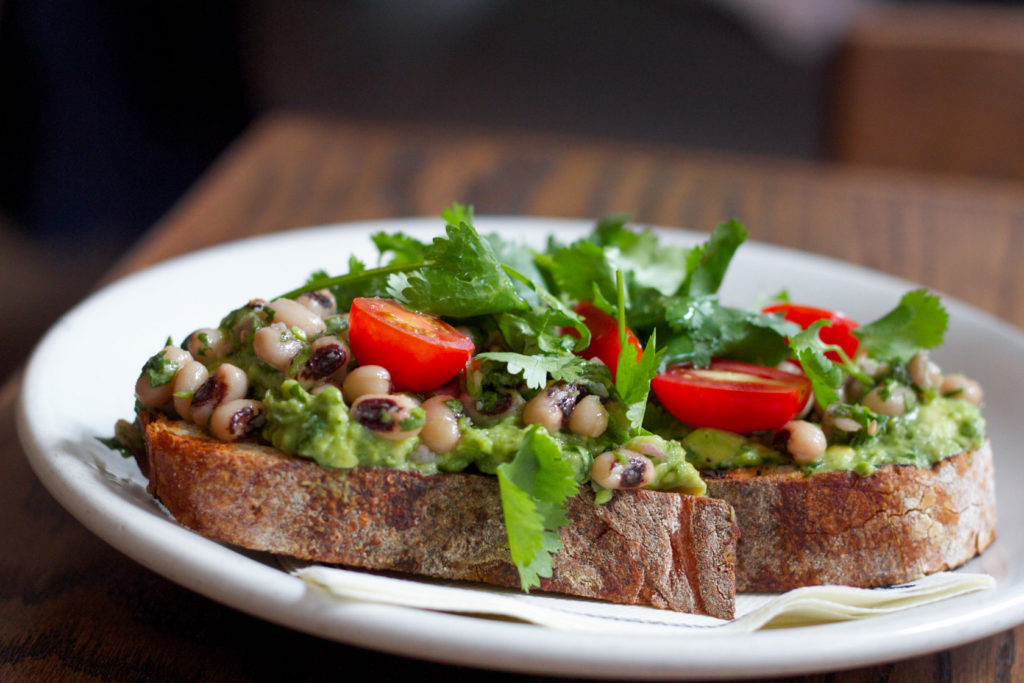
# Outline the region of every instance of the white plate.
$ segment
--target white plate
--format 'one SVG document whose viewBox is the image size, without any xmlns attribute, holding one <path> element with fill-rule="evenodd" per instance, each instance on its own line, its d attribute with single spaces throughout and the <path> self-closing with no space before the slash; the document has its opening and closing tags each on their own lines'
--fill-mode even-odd
<svg viewBox="0 0 1024 683">
<path fill-rule="evenodd" d="M 60 320 L 41 342 L 27 367 L 19 410 L 19 431 L 34 470 L 53 495 L 93 532 L 142 564 L 191 589 L 256 616 L 320 636 L 380 650 L 460 664 L 552 674 L 655 678 L 727 677 L 798 673 L 860 666 L 946 648 L 1024 623 L 1024 498 L 1006 489 L 1024 478 L 1024 462 L 1017 454 L 1024 408 L 1024 334 L 1002 322 L 946 297 L 952 325 L 937 361 L 979 379 L 986 389 L 987 415 L 1001 482 L 1008 482 L 999 501 L 1000 536 L 995 545 L 966 568 L 994 575 L 999 586 L 994 590 L 867 621 L 723 637 L 695 635 L 621 639 L 379 605 L 336 602 L 250 554 L 241 553 L 205 539 L 177 525 L 144 493 L 144 481 L 133 465 L 99 445 L 93 436 L 110 434 L 115 420 L 132 414 L 132 388 L 142 362 L 172 334 L 177 342 L 191 329 L 216 324 L 223 313 L 256 296 L 271 297 L 300 283 L 315 268 L 342 273 L 351 252 L 371 262 L 376 256 L 368 235 L 377 230 L 404 230 L 425 239 L 441 230 L 440 220 L 411 219 L 327 227 L 279 234 L 230 244 L 178 258 L 117 282 L 92 296 Z M 860 320 L 870 320 L 887 311 L 912 284 L 868 270 L 802 253 L 754 243 L 742 246 L 727 278 L 723 299 L 744 306 L 786 287 L 794 300 L 842 310 Z M 589 230 L 590 222 L 515 218 L 479 218 L 478 228 L 540 244 L 550 232 L 567 241 Z M 703 236 L 674 230 L 663 235 L 666 240 L 691 244 Z"/>
</svg>

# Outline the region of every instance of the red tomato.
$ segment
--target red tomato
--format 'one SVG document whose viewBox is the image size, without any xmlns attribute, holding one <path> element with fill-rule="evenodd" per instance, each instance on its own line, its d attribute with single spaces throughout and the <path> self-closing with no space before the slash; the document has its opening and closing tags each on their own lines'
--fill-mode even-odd
<svg viewBox="0 0 1024 683">
<path fill-rule="evenodd" d="M 354 355 L 360 365 L 380 365 L 388 370 L 397 389 L 419 392 L 435 389 L 455 377 L 464 367 L 474 351 L 474 345 L 471 339 L 440 319 L 408 310 L 395 301 L 377 298 L 355 298 L 352 304 L 349 319 L 349 342 Z"/>
<path fill-rule="evenodd" d="M 687 366 L 671 366 L 652 380 L 652 388 L 658 399 L 669 412 L 691 427 L 710 427 L 740 433 L 777 429 L 796 416 L 806 403 L 811 391 L 810 381 L 804 376 L 736 361 L 716 360 L 707 369 L 697 369 Z"/>
<path fill-rule="evenodd" d="M 855 357 L 860 341 L 852 334 L 852 330 L 860 327 L 858 323 L 842 314 L 824 309 L 808 306 L 782 303 L 766 307 L 761 312 L 768 314 L 781 312 L 786 320 L 796 323 L 805 329 L 818 320 L 830 321 L 831 325 L 822 328 L 819 332 L 819 338 L 825 343 L 838 345 L 851 359 Z M 839 361 L 839 356 L 834 352 L 828 352 L 825 356 L 834 361 Z"/>
<path fill-rule="evenodd" d="M 607 313 L 588 301 L 578 303 L 573 310 L 582 317 L 591 334 L 590 344 L 578 354 L 587 359 L 598 358 L 610 369 L 614 380 L 621 349 L 617 318 Z M 642 350 L 640 343 L 634 333 L 627 326 L 626 331 L 627 342 L 635 348 L 638 356 Z M 568 333 L 578 337 L 575 328 L 568 328 Z"/>
</svg>

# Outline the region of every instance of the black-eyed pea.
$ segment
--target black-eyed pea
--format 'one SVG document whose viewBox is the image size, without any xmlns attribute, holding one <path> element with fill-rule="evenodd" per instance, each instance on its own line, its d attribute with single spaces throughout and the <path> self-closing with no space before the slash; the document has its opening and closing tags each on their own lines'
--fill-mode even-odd
<svg viewBox="0 0 1024 683">
<path fill-rule="evenodd" d="M 425 421 L 425 412 L 415 399 L 405 394 L 368 394 L 360 397 L 351 405 L 350 414 L 359 424 L 374 432 L 376 436 L 390 440 L 400 440 L 419 435 Z"/>
<path fill-rule="evenodd" d="M 564 416 L 557 402 L 546 392 L 541 392 L 528 401 L 523 409 L 522 418 L 525 425 L 540 424 L 551 434 L 555 434 L 561 429 Z"/>
<path fill-rule="evenodd" d="M 591 479 L 600 486 L 607 489 L 636 489 L 650 484 L 654 477 L 654 465 L 650 459 L 641 454 L 626 448 L 620 448 L 613 451 L 607 451 L 595 457 L 591 469 Z"/>
<path fill-rule="evenodd" d="M 575 434 L 588 438 L 595 438 L 603 434 L 608 426 L 609 416 L 599 397 L 595 395 L 588 395 L 579 401 L 573 409 L 569 417 L 568 424 L 569 430 Z"/>
<path fill-rule="evenodd" d="M 279 298 L 270 303 L 270 308 L 274 311 L 273 323 L 283 323 L 289 330 L 296 329 L 306 336 L 306 340 L 311 340 L 325 332 L 326 326 L 322 318 L 305 306 L 290 299 Z"/>
<path fill-rule="evenodd" d="M 191 420 L 202 427 L 207 425 L 214 410 L 223 403 L 238 399 L 244 398 L 248 389 L 248 379 L 246 373 L 240 368 L 231 364 L 225 363 L 218 367 L 212 375 L 202 384 L 196 390 L 192 398 L 191 409 Z"/>
<path fill-rule="evenodd" d="M 491 393 L 484 399 L 475 397 L 467 393 L 460 394 L 459 399 L 462 403 L 466 414 L 475 424 L 490 426 L 496 424 L 506 417 L 517 414 L 526 402 L 517 391 L 509 389 L 504 391 Z"/>
<path fill-rule="evenodd" d="M 193 358 L 208 361 L 218 360 L 228 352 L 230 347 L 230 340 L 223 330 L 216 328 L 201 328 L 196 330 L 188 336 L 186 345 Z"/>
<path fill-rule="evenodd" d="M 377 365 L 364 365 L 355 368 L 348 373 L 343 382 L 343 395 L 346 402 L 351 405 L 362 396 L 374 394 L 387 394 L 391 392 L 393 387 L 389 371 L 384 367 Z"/>
<path fill-rule="evenodd" d="M 862 404 L 878 414 L 893 417 L 898 417 L 904 415 L 917 399 L 913 390 L 906 386 L 901 385 L 889 386 L 879 385 L 868 392 L 861 401 Z"/>
<path fill-rule="evenodd" d="M 665 451 L 662 440 L 658 437 L 654 436 L 638 436 L 629 440 L 623 447 L 646 456 L 655 462 L 664 462 L 669 457 Z"/>
<path fill-rule="evenodd" d="M 260 328 L 256 333 L 253 340 L 253 349 L 258 358 L 282 372 L 288 372 L 294 358 L 303 350 L 304 342 L 296 337 L 283 323 L 278 322 L 271 325 Z"/>
<path fill-rule="evenodd" d="M 223 441 L 234 441 L 256 433 L 265 422 L 265 417 L 262 404 L 259 400 L 245 399 L 235 399 L 220 404 L 212 413 L 209 426 L 211 433 L 217 438 Z"/>
<path fill-rule="evenodd" d="M 173 379 L 178 370 L 193 358 L 187 351 L 175 346 L 169 345 L 148 360 L 135 385 L 136 398 L 148 409 L 160 408 L 171 401 L 173 393 Z M 159 366 L 158 370 L 165 370 L 166 381 L 153 385 L 149 370 L 151 365 Z"/>
<path fill-rule="evenodd" d="M 306 292 L 296 297 L 295 301 L 308 309 L 320 317 L 325 318 L 335 314 L 337 309 L 336 304 L 336 299 L 329 289 L 322 289 L 311 292 Z"/>
<path fill-rule="evenodd" d="M 346 376 L 349 362 L 351 358 L 351 353 L 347 344 L 332 335 L 326 335 L 316 339 L 310 346 L 310 357 L 298 370 L 295 377 L 299 383 L 308 390 L 329 382 L 341 385 Z"/>
<path fill-rule="evenodd" d="M 424 424 L 419 434 L 421 443 L 434 453 L 448 453 L 458 445 L 461 435 L 458 423 L 458 415 L 447 403 L 458 400 L 449 395 L 436 395 L 426 400 L 422 405 L 424 413 Z"/>
<path fill-rule="evenodd" d="M 911 358 L 907 365 L 907 369 L 911 379 L 916 386 L 923 389 L 937 388 L 941 385 L 943 378 L 941 371 L 938 365 L 931 361 L 927 351 L 920 351 Z"/>
<path fill-rule="evenodd" d="M 824 432 L 818 425 L 804 420 L 792 420 L 784 425 L 775 436 L 784 440 L 786 450 L 797 463 L 808 464 L 815 462 L 823 456 L 828 446 Z"/>
<path fill-rule="evenodd" d="M 980 405 L 984 396 L 981 385 L 976 381 L 961 374 L 953 373 L 943 377 L 940 386 L 940 391 L 943 396 L 964 400 L 976 405 Z"/>
<path fill-rule="evenodd" d="M 182 419 L 191 420 L 191 407 L 193 396 L 200 386 L 210 377 L 210 373 L 204 364 L 198 361 L 193 360 L 188 362 L 176 372 L 173 384 L 173 401 L 175 410 Z"/>
</svg>

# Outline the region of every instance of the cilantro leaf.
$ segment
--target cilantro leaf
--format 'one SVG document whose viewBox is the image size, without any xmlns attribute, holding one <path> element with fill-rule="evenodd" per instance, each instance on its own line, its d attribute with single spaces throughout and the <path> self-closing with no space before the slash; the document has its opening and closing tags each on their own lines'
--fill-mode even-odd
<svg viewBox="0 0 1024 683">
<path fill-rule="evenodd" d="M 539 287 L 532 281 L 511 267 L 503 264 L 503 268 L 506 273 L 538 297 L 547 307 L 534 308 L 529 316 L 533 324 L 532 334 L 536 337 L 536 347 L 545 352 L 560 351 L 579 351 L 589 346 L 591 334 L 580 315 L 568 307 L 558 298 L 545 289 Z M 567 336 L 562 329 L 566 327 L 572 327 L 575 331 L 575 336 Z M 525 353 L 531 346 L 526 344 L 522 349 Z M 517 348 L 513 343 L 511 348 Z"/>
<path fill-rule="evenodd" d="M 475 359 L 490 360 L 506 364 L 509 374 L 513 375 L 522 374 L 527 386 L 533 389 L 540 389 L 546 386 L 548 377 L 559 381 L 574 382 L 590 370 L 590 364 L 587 360 L 569 353 L 542 355 L 499 351 L 476 354 Z"/>
<path fill-rule="evenodd" d="M 551 577 L 553 556 L 561 547 L 557 530 L 567 522 L 565 502 L 577 493 L 578 487 L 571 464 L 562 459 L 559 444 L 544 430 L 535 424 L 527 433 L 513 460 L 498 467 L 497 472 L 501 500 L 511 557 L 519 572 L 522 589 L 526 591 L 539 585 L 541 577 Z"/>
<path fill-rule="evenodd" d="M 677 291 L 677 295 L 698 296 L 716 293 L 720 287 L 729 264 L 736 250 L 746 239 L 748 234 L 743 225 L 734 219 L 715 226 L 707 242 L 691 251 L 688 256 L 686 278 Z"/>
<path fill-rule="evenodd" d="M 445 237 L 436 238 L 424 248 L 424 255 L 431 265 L 407 273 L 405 278 L 394 276 L 389 280 L 388 292 L 391 296 L 413 309 L 450 317 L 461 318 L 528 308 L 528 304 L 518 292 L 516 286 L 503 269 L 488 242 L 482 239 L 470 223 L 462 221 L 457 224 L 448 224 Z"/>
<path fill-rule="evenodd" d="M 148 374 L 151 386 L 156 387 L 168 384 L 173 380 L 176 372 L 179 368 L 179 364 L 175 361 L 165 357 L 164 349 L 161 350 L 149 358 L 143 366 L 142 371 Z M 170 345 L 169 340 L 166 346 Z"/>
<path fill-rule="evenodd" d="M 625 407 L 625 415 L 629 425 L 629 434 L 636 435 L 642 427 L 651 381 L 658 373 L 661 354 L 656 348 L 656 331 L 650 336 L 646 348 L 640 353 L 628 341 L 625 318 L 624 278 L 621 271 L 617 271 L 617 315 L 620 352 L 617 361 L 614 382 L 615 390 Z"/>
<path fill-rule="evenodd" d="M 905 362 L 909 360 L 920 350 L 932 348 L 941 344 L 948 324 L 948 314 L 937 297 L 922 289 L 908 292 L 894 309 L 876 321 L 853 330 L 860 341 L 861 346 L 870 356 L 879 360 Z"/>
<path fill-rule="evenodd" d="M 714 295 L 667 300 L 664 304 L 664 320 L 673 334 L 666 348 L 664 361 L 668 364 L 687 362 L 699 367 L 706 367 L 713 358 L 728 358 L 768 366 L 775 365 L 789 356 L 790 350 L 785 338 L 800 332 L 799 326 L 778 317 L 721 305 Z"/>
<path fill-rule="evenodd" d="M 421 264 L 426 259 L 425 253 L 426 245 L 419 240 L 401 233 L 391 233 L 379 232 L 372 235 L 371 239 L 377 247 L 382 258 L 388 253 L 394 254 L 387 265 Z"/>
<path fill-rule="evenodd" d="M 840 401 L 838 390 L 842 385 L 844 377 L 841 367 L 833 362 L 825 356 L 829 346 L 820 340 L 819 331 L 827 321 L 819 320 L 790 339 L 790 346 L 812 384 L 812 389 L 818 403 L 824 407 Z"/>
<path fill-rule="evenodd" d="M 553 252 L 536 255 L 536 264 L 550 275 L 557 291 L 572 300 L 577 301 L 589 300 L 596 289 L 605 299 L 615 300 L 615 269 L 606 257 L 605 251 L 600 245 L 588 240 L 581 240 L 571 245 L 558 248 Z"/>
<path fill-rule="evenodd" d="M 534 263 L 534 251 L 524 244 L 505 240 L 496 234 L 491 233 L 483 237 L 490 245 L 500 263 L 506 267 L 506 273 L 511 269 L 523 279 L 517 279 L 516 284 L 521 295 L 532 305 L 540 304 L 540 298 L 537 293 L 539 289 L 546 291 L 546 284 L 543 276 Z"/>
<path fill-rule="evenodd" d="M 388 277 L 395 274 L 429 265 L 423 262 L 412 264 L 399 264 L 367 269 L 364 263 L 354 255 L 349 257 L 349 271 L 346 275 L 328 277 L 324 271 L 317 271 L 300 287 L 280 295 L 281 298 L 293 298 L 303 293 L 326 288 L 331 290 L 337 301 L 339 311 L 350 308 L 353 298 L 360 297 L 387 296 Z"/>
<path fill-rule="evenodd" d="M 442 211 L 441 216 L 449 225 L 459 225 L 463 223 L 473 225 L 474 210 L 472 206 L 460 204 L 456 202 Z"/>
<path fill-rule="evenodd" d="M 636 435 L 642 428 L 651 381 L 658 373 L 662 355 L 664 351 L 656 349 L 656 334 L 652 334 L 642 352 L 638 354 L 632 345 L 623 342 L 615 375 L 615 387 L 620 399 L 626 408 L 625 414 L 630 426 L 630 435 Z"/>
<path fill-rule="evenodd" d="M 822 327 L 830 325 L 830 321 L 819 320 L 791 338 L 789 344 L 805 373 L 810 380 L 816 399 L 820 406 L 826 407 L 840 401 L 839 389 L 842 385 L 845 377 L 844 371 L 857 379 L 866 385 L 870 385 L 874 382 L 847 355 L 839 345 L 822 342 L 819 333 Z M 834 352 L 840 359 L 839 363 L 834 362 L 825 355 L 829 352 Z"/>
</svg>

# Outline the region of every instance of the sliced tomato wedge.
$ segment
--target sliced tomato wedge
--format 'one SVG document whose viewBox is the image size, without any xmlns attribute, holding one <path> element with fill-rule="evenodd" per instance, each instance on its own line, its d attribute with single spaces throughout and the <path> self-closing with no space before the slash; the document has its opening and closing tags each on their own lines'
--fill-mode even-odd
<svg viewBox="0 0 1024 683">
<path fill-rule="evenodd" d="M 610 369 L 614 380 L 622 347 L 619 338 L 618 320 L 589 301 L 579 302 L 573 310 L 582 317 L 591 335 L 590 344 L 578 354 L 587 359 L 598 358 Z M 627 326 L 626 331 L 626 342 L 636 348 L 638 357 L 642 351 L 641 344 L 633 332 Z M 576 330 L 568 327 L 568 333 L 578 337 Z"/>
<path fill-rule="evenodd" d="M 442 320 L 429 315 L 410 311 L 395 301 L 378 298 L 355 298 L 352 304 L 349 319 L 349 343 L 359 365 L 380 365 L 388 370 L 396 389 L 418 392 L 429 391 L 441 386 L 457 375 L 464 367 L 474 352 L 474 344 L 470 338 Z"/>
<path fill-rule="evenodd" d="M 810 306 L 785 303 L 765 307 L 762 312 L 767 314 L 776 313 L 782 313 L 784 318 L 799 325 L 805 329 L 818 320 L 825 320 L 832 323 L 819 331 L 819 337 L 823 342 L 839 346 L 853 360 L 859 346 L 859 340 L 851 332 L 859 326 L 857 322 L 841 313 Z M 834 352 L 828 352 L 825 356 L 834 361 L 839 361 L 839 355 Z"/>
<path fill-rule="evenodd" d="M 657 398 L 670 413 L 691 427 L 708 427 L 740 433 L 777 429 L 795 417 L 805 404 L 811 392 L 811 383 L 805 376 L 737 361 L 715 360 L 708 368 L 696 369 L 689 366 L 671 366 L 652 380 L 652 388 Z"/>
</svg>

